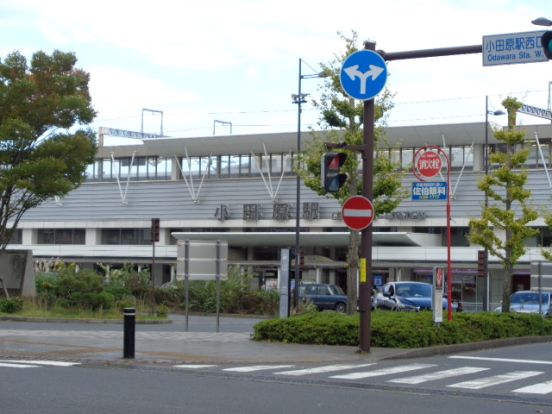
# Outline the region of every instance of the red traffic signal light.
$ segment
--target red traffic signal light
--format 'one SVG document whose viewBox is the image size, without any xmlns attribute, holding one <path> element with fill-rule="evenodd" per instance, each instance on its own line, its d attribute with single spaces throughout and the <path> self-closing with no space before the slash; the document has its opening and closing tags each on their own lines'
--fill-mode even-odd
<svg viewBox="0 0 552 414">
<path fill-rule="evenodd" d="M 544 50 L 544 53 L 548 59 L 552 59 L 552 31 L 547 31 L 542 35 L 541 40 L 542 45 Z"/>
<path fill-rule="evenodd" d="M 151 221 L 151 238 L 153 242 L 159 242 L 160 238 L 160 219 L 158 218 L 152 218 Z"/>
<path fill-rule="evenodd" d="M 347 180 L 347 174 L 341 173 L 340 170 L 347 158 L 346 153 L 325 153 L 322 158 L 321 173 L 321 183 L 326 192 L 337 193 Z"/>
</svg>

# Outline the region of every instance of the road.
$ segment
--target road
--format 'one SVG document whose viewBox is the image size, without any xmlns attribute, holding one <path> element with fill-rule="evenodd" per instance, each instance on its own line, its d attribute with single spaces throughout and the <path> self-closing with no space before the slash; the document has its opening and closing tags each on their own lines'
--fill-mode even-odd
<svg viewBox="0 0 552 414">
<path fill-rule="evenodd" d="M 32 413 L 51 414 L 126 413 L 141 414 L 164 413 L 234 413 L 247 414 L 270 413 L 302 413 L 306 414 L 362 412 L 385 414 L 408 412 L 414 414 L 457 414 L 476 413 L 499 414 L 543 413 L 552 411 L 552 402 L 536 402 L 487 394 L 476 395 L 454 391 L 442 392 L 425 392 L 396 385 L 385 387 L 383 379 L 378 382 L 381 386 L 372 386 L 370 382 L 363 382 L 363 386 L 341 380 L 333 382 L 318 380 L 316 375 L 309 379 L 288 375 L 263 375 L 225 371 L 206 371 L 178 368 L 148 368 L 126 369 L 115 367 L 68 366 L 56 367 L 27 363 L 28 368 L 0 366 L 0 398 L 2 414 L 21 414 Z M 386 369 L 397 365 L 391 364 L 385 364 Z M 342 372 L 354 372 L 350 369 Z"/>
</svg>

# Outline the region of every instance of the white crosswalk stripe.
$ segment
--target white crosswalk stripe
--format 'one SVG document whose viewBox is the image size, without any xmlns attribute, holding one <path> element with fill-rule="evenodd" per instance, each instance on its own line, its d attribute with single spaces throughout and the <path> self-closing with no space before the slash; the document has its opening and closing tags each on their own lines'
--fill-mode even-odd
<svg viewBox="0 0 552 414">
<path fill-rule="evenodd" d="M 0 367 L 17 368 L 37 368 L 40 366 L 34 365 L 24 364 L 10 363 L 6 363 L 2 362 L 1 364 L 0 362 Z"/>
<path fill-rule="evenodd" d="M 223 369 L 223 371 L 234 372 L 252 372 L 265 370 L 278 369 L 290 368 L 294 366 L 295 365 L 257 365 L 253 366 L 249 366 L 237 367 Z"/>
<path fill-rule="evenodd" d="M 172 366 L 175 368 L 186 369 L 200 369 L 216 367 L 218 365 L 202 364 L 182 364 L 180 365 L 176 365 Z"/>
<path fill-rule="evenodd" d="M 40 366 L 72 367 L 70 366 L 80 365 L 80 363 L 76 362 L 57 361 L 49 360 L 0 360 L 0 367 L 23 368 L 36 368 Z"/>
<path fill-rule="evenodd" d="M 478 379 L 453 384 L 447 386 L 453 388 L 474 389 L 480 389 L 492 386 L 527 378 L 542 374 L 544 372 L 534 371 L 513 371 L 508 373 L 494 376 L 486 377 Z"/>
<path fill-rule="evenodd" d="M 306 375 L 324 373 L 333 372 L 343 370 L 354 369 L 361 368 L 369 366 L 374 365 L 372 362 L 367 364 L 353 364 L 333 365 L 311 368 L 302 369 L 298 370 L 284 371 L 273 373 L 276 375 L 301 376 Z"/>
<path fill-rule="evenodd" d="M 410 365 L 405 365 L 393 367 L 370 371 L 358 372 L 347 374 L 340 375 L 336 375 L 329 378 L 344 379 L 350 379 L 350 380 L 366 378 L 401 373 L 416 370 L 433 367 L 436 365 L 430 364 L 408 364 Z"/>
<path fill-rule="evenodd" d="M 521 388 L 515 389 L 512 391 L 518 393 L 539 394 L 548 394 L 552 392 L 552 380 L 548 381 L 532 385 L 523 387 Z"/>
<path fill-rule="evenodd" d="M 426 382 L 444 379 L 464 375 L 466 375 L 483 371 L 487 370 L 490 368 L 474 367 L 461 367 L 457 368 L 429 373 L 415 376 L 406 377 L 395 379 L 390 380 L 387 382 L 406 384 L 418 384 Z"/>
</svg>

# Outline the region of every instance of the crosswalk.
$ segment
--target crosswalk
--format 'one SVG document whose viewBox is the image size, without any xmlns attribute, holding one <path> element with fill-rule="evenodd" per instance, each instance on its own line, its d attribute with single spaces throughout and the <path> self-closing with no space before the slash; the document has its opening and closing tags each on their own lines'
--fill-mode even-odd
<svg viewBox="0 0 552 414">
<path fill-rule="evenodd" d="M 174 368 L 190 370 L 218 370 L 222 372 L 245 373 L 254 373 L 258 372 L 283 377 L 308 377 L 309 375 L 332 380 L 355 381 L 379 377 L 380 383 L 398 384 L 406 386 L 414 386 L 426 383 L 438 387 L 460 390 L 485 390 L 505 384 L 513 384 L 505 391 L 517 394 L 543 395 L 552 394 L 552 372 L 529 370 L 509 370 L 503 367 L 473 366 L 469 365 L 443 369 L 436 364 L 426 363 L 409 363 L 396 365 L 384 366 L 380 363 L 340 364 L 303 367 L 288 364 L 284 365 L 247 365 L 227 367 L 209 364 L 189 364 L 173 365 Z M 515 383 L 534 381 L 530 384 L 522 384 L 516 387 Z"/>
<path fill-rule="evenodd" d="M 59 361 L 49 360 L 15 360 L 0 360 L 0 367 L 9 368 L 19 368 L 23 369 L 28 368 L 38 368 L 42 366 L 61 367 L 70 367 L 80 365 L 80 363 L 76 362 Z"/>
</svg>

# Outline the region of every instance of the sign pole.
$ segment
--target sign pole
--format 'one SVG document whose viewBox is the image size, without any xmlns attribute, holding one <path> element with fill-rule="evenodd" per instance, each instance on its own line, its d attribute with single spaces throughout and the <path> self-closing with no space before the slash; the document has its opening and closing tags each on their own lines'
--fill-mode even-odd
<svg viewBox="0 0 552 414">
<path fill-rule="evenodd" d="M 371 311 L 372 289 L 372 226 L 369 226 L 361 232 L 361 245 L 360 266 L 366 266 L 366 269 L 360 269 L 359 293 L 360 327 L 360 350 L 364 352 L 370 352 L 371 334 Z M 373 200 L 373 151 L 375 112 L 375 108 L 374 99 L 364 100 L 363 113 L 363 137 L 364 151 L 362 152 L 363 164 L 362 177 L 363 175 L 363 196 L 370 200 Z M 364 49 L 375 51 L 375 43 L 365 42 Z"/>
</svg>

